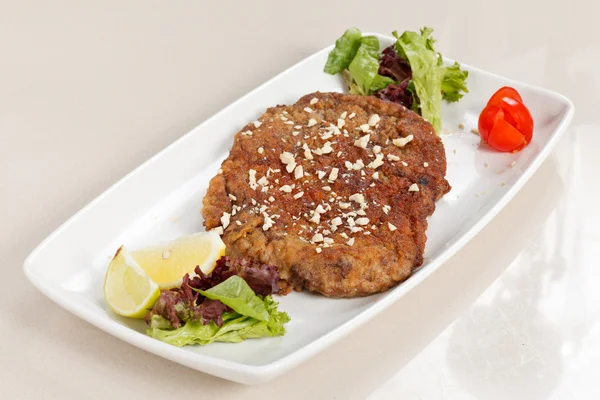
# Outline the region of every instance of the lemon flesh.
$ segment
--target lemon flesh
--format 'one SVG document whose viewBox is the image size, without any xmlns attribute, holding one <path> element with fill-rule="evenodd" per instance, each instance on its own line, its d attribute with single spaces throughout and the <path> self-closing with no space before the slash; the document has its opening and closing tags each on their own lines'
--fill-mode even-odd
<svg viewBox="0 0 600 400">
<path fill-rule="evenodd" d="M 160 295 L 160 289 L 135 261 L 124 247 L 119 248 L 119 249 L 110 263 L 105 277 L 104 286 L 104 294 L 105 300 L 111 309 L 116 313 L 123 316 L 134 318 L 143 318 L 152 307 Z"/>
<path fill-rule="evenodd" d="M 214 268 L 217 260 L 225 254 L 225 245 L 217 232 L 210 232 L 204 232 L 180 238 L 174 241 L 133 251 L 130 254 L 137 263 L 161 289 L 170 289 L 181 285 L 184 274 L 195 275 L 194 269 L 197 265 L 204 274 L 209 274 Z"/>
</svg>

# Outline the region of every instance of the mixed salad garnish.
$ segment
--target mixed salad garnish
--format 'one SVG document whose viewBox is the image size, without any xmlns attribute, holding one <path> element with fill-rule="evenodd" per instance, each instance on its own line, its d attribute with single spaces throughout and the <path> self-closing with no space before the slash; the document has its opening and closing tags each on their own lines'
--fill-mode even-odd
<svg viewBox="0 0 600 400">
<path fill-rule="evenodd" d="M 194 344 L 205 345 L 214 342 L 238 342 L 252 338 L 280 336 L 285 333 L 284 325 L 291 320 L 288 314 L 278 310 L 278 304 L 271 295 L 280 292 L 278 268 L 274 266 L 252 263 L 243 259 L 231 259 L 224 256 L 225 246 L 217 232 L 204 232 L 180 238 L 174 241 L 129 252 L 124 246 L 120 247 L 108 266 L 104 286 L 104 297 L 110 308 L 119 315 L 134 318 L 144 318 L 148 325 L 146 332 L 149 336 L 173 345 L 182 346 Z"/>
<path fill-rule="evenodd" d="M 350 28 L 336 41 L 334 49 L 330 53 L 324 69 L 326 73 L 333 74 L 342 73 L 351 94 L 371 95 L 400 104 L 415 111 L 432 124 L 438 135 L 441 130 L 441 101 L 458 102 L 468 91 L 466 84 L 468 72 L 461 70 L 458 62 L 451 66 L 444 66 L 441 54 L 436 52 L 434 48 L 435 41 L 431 36 L 433 29 L 426 27 L 417 32 L 406 31 L 401 35 L 394 31 L 395 43 L 380 52 L 379 40 L 374 36 L 363 36 L 358 28 Z"/>
<path fill-rule="evenodd" d="M 217 265 L 209 275 L 205 275 L 198 267 L 195 271 L 196 275 L 192 279 L 187 273 L 180 288 L 161 291 L 160 296 L 145 319 L 148 324 L 147 335 L 177 346 L 196 344 L 204 345 L 214 342 L 240 342 L 245 339 L 283 335 L 285 331 L 284 324 L 290 320 L 288 314 L 277 310 L 278 303 L 270 295 L 279 292 L 277 267 L 262 265 L 253 265 L 244 259 L 232 260 L 227 257 L 222 257 L 217 261 Z"/>
</svg>

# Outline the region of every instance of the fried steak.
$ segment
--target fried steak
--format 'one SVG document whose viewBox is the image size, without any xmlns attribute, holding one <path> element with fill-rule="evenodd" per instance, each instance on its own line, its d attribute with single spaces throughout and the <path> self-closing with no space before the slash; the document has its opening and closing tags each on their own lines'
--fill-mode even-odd
<svg viewBox="0 0 600 400">
<path fill-rule="evenodd" d="M 222 230 L 228 256 L 248 258 L 264 264 L 278 266 L 282 287 L 299 291 L 304 288 L 331 297 L 359 297 L 385 291 L 409 277 L 414 268 L 422 264 L 426 239 L 427 217 L 434 212 L 435 202 L 451 189 L 445 178 L 446 160 L 442 142 L 428 122 L 402 106 L 373 97 L 318 92 L 302 97 L 296 104 L 269 108 L 258 120 L 245 126 L 236 136 L 232 149 L 217 175 L 211 181 L 201 210 L 206 228 Z"/>
</svg>

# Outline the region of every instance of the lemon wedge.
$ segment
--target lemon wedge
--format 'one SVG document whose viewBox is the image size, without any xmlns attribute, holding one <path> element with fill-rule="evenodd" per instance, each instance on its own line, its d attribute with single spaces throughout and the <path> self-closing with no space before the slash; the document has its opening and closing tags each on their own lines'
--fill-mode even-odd
<svg viewBox="0 0 600 400">
<path fill-rule="evenodd" d="M 136 262 L 125 248 L 121 247 L 117 251 L 108 268 L 104 283 L 104 296 L 107 303 L 114 312 L 120 315 L 133 318 L 143 318 L 152 307 L 160 295 L 160 289 Z"/>
<path fill-rule="evenodd" d="M 194 267 L 199 266 L 201 271 L 205 274 L 211 273 L 215 266 L 217 260 L 225 254 L 225 245 L 216 231 L 210 231 L 183 237 L 173 241 L 133 251 L 130 254 L 137 263 L 161 289 L 170 289 L 181 285 L 183 276 L 187 273 L 194 277 Z"/>
</svg>

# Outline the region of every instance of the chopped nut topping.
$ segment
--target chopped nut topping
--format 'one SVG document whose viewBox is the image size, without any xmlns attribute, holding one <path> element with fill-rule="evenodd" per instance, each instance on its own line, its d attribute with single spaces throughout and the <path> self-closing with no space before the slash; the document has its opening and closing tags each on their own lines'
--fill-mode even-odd
<svg viewBox="0 0 600 400">
<path fill-rule="evenodd" d="M 372 176 L 374 180 L 375 179 L 379 179 L 379 172 L 377 171 L 375 172 L 374 172 Z"/>
<path fill-rule="evenodd" d="M 234 195 L 230 193 L 229 195 L 228 193 L 228 196 L 231 200 L 236 201 L 237 199 L 235 195 L 234 197 Z"/>
<path fill-rule="evenodd" d="M 387 156 L 388 160 L 393 161 L 399 161 L 400 159 L 399 157 L 393 154 L 388 154 Z"/>
<path fill-rule="evenodd" d="M 369 219 L 365 217 L 361 217 L 361 218 L 356 219 L 355 223 L 358 225 L 368 225 L 369 221 Z"/>
<path fill-rule="evenodd" d="M 230 214 L 224 211 L 220 219 L 223 229 L 225 229 L 229 226 L 230 222 Z"/>
<path fill-rule="evenodd" d="M 263 213 L 264 218 L 264 222 L 262 227 L 263 231 L 267 231 L 268 230 L 273 226 L 274 222 L 266 213 Z"/>
<path fill-rule="evenodd" d="M 392 224 L 388 222 L 388 226 L 389 230 L 393 232 L 393 231 L 397 230 L 397 227 Z"/>
<path fill-rule="evenodd" d="M 321 242 L 324 240 L 323 235 L 319 233 L 317 233 L 312 237 L 311 241 L 316 243 Z"/>
<path fill-rule="evenodd" d="M 355 213 L 358 215 L 365 216 L 366 214 L 367 213 L 363 210 L 365 209 L 360 209 Z"/>
<path fill-rule="evenodd" d="M 268 181 L 266 177 L 264 176 L 260 178 L 257 183 L 262 186 L 266 186 L 268 183 Z"/>
<path fill-rule="evenodd" d="M 305 192 L 298 192 L 300 193 L 296 193 L 293 197 L 294 199 L 298 199 L 302 197 L 304 193 Z"/>
<path fill-rule="evenodd" d="M 413 135 L 412 134 L 402 138 L 395 139 L 391 142 L 396 146 L 399 147 L 403 147 L 411 141 L 414 139 Z"/>
<path fill-rule="evenodd" d="M 411 192 L 418 192 L 419 190 L 418 184 L 414 183 L 409 187 L 408 191 Z"/>
<path fill-rule="evenodd" d="M 295 168 L 294 172 L 294 176 L 296 180 L 297 180 L 303 177 L 304 176 L 303 167 L 300 165 L 299 165 Z"/>
<path fill-rule="evenodd" d="M 242 224 L 242 222 L 238 220 L 236 220 L 235 223 L 239 226 L 243 225 Z"/>
<path fill-rule="evenodd" d="M 301 133 L 297 131 L 293 131 L 292 134 L 294 136 L 296 136 L 300 134 Z"/>
<path fill-rule="evenodd" d="M 332 152 L 333 150 L 333 149 L 330 142 L 326 142 L 322 148 L 321 149 L 322 153 L 324 154 L 328 154 Z"/>
<path fill-rule="evenodd" d="M 312 113 L 313 111 L 310 107 L 306 107 L 305 106 L 304 111 L 308 113 Z"/>
<path fill-rule="evenodd" d="M 219 226 L 220 227 L 216 227 L 212 229 L 212 230 L 217 232 L 219 235 L 223 235 L 224 232 L 223 227 Z"/>
<path fill-rule="evenodd" d="M 349 161 L 345 161 L 345 166 L 348 170 L 352 170 L 353 168 L 353 163 Z"/>
<path fill-rule="evenodd" d="M 342 129 L 345 124 L 345 120 L 340 118 L 337 121 L 337 127 L 340 129 Z"/>
<path fill-rule="evenodd" d="M 359 129 L 363 131 L 364 132 L 368 132 L 370 131 L 370 127 L 369 124 L 363 124 L 361 125 L 360 125 Z"/>
<path fill-rule="evenodd" d="M 374 114 L 372 115 L 371 115 L 368 121 L 368 125 L 373 126 L 375 126 L 380 120 L 380 118 L 378 114 Z"/>
<path fill-rule="evenodd" d="M 253 135 L 252 131 L 248 130 L 241 133 L 241 134 L 245 136 L 251 136 Z"/>
<path fill-rule="evenodd" d="M 347 112 L 345 111 L 340 115 L 340 119 L 345 119 L 347 115 Z"/>
<path fill-rule="evenodd" d="M 379 153 L 381 154 L 377 154 L 375 160 L 374 160 L 366 166 L 373 169 L 375 169 L 384 164 L 383 159 L 383 154 Z"/>
<path fill-rule="evenodd" d="M 365 149 L 367 146 L 370 139 L 370 134 L 368 134 L 361 137 L 354 142 L 354 146 Z"/>
<path fill-rule="evenodd" d="M 313 126 L 317 124 L 317 121 L 313 118 L 311 118 L 308 122 L 307 126 L 309 127 Z"/>
<path fill-rule="evenodd" d="M 323 178 L 326 174 L 326 172 L 322 171 L 317 171 L 317 175 L 319 179 L 323 179 Z"/>
<path fill-rule="evenodd" d="M 374 154 L 379 154 L 381 151 L 381 147 L 378 145 L 374 145 L 376 146 L 373 146 L 372 150 Z"/>
<path fill-rule="evenodd" d="M 328 179 L 331 181 L 335 181 L 336 180 L 338 176 L 339 170 L 338 168 L 332 168 L 331 172 Z"/>
<path fill-rule="evenodd" d="M 315 97 L 316 98 L 311 99 L 310 104 L 313 105 L 317 103 L 319 99 Z"/>
<path fill-rule="evenodd" d="M 279 190 L 287 193 L 291 193 L 292 192 L 292 188 L 288 185 L 281 186 Z"/>
<path fill-rule="evenodd" d="M 294 123 L 293 121 L 287 121 L 285 122 L 284 123 L 284 124 L 291 125 L 295 124 Z"/>
<path fill-rule="evenodd" d="M 296 168 L 296 162 L 292 162 L 286 165 L 286 170 L 289 174 L 290 173 Z"/>
<path fill-rule="evenodd" d="M 324 139 L 323 140 L 331 138 L 333 136 L 333 132 L 332 131 L 328 131 L 320 137 L 322 138 L 320 139 Z"/>
<path fill-rule="evenodd" d="M 328 237 L 324 237 L 323 240 L 325 243 L 330 245 L 334 243 L 334 239 Z"/>
<path fill-rule="evenodd" d="M 302 128 L 302 126 L 300 125 L 296 125 L 295 124 L 294 129 L 299 130 L 303 129 Z"/>
<path fill-rule="evenodd" d="M 309 221 L 315 223 L 315 224 L 319 224 L 320 222 L 320 214 L 316 212 L 315 212 L 313 216 L 309 219 Z"/>
<path fill-rule="evenodd" d="M 275 200 L 276 199 L 272 196 L 270 196 L 268 200 L 270 202 L 274 202 Z"/>
<path fill-rule="evenodd" d="M 345 243 L 349 246 L 353 246 L 353 245 L 355 241 L 355 239 L 353 238 L 351 238 Z"/>
<path fill-rule="evenodd" d="M 409 166 L 407 165 L 409 164 L 404 161 L 401 161 L 401 164 L 405 167 Z"/>
<path fill-rule="evenodd" d="M 355 233 L 358 232 L 362 231 L 364 229 L 361 227 L 354 226 L 350 228 L 351 232 Z"/>
<path fill-rule="evenodd" d="M 331 191 L 331 187 L 327 186 L 323 186 L 322 189 L 326 191 Z"/>
<path fill-rule="evenodd" d="M 347 117 L 350 119 L 354 118 L 356 114 L 353 112 Z"/>
<path fill-rule="evenodd" d="M 339 216 L 334 218 L 331 221 L 331 225 L 336 227 L 342 225 L 342 220 Z"/>
<path fill-rule="evenodd" d="M 255 127 L 255 128 L 259 128 L 262 124 L 262 122 L 258 121 L 254 121 L 253 123 Z"/>
<path fill-rule="evenodd" d="M 342 209 L 348 209 L 351 205 L 351 203 L 347 203 L 341 202 L 340 201 L 339 206 Z"/>
<path fill-rule="evenodd" d="M 304 154 L 305 158 L 309 160 L 313 160 L 313 157 L 311 152 L 307 144 L 305 142 L 302 147 L 304 150 Z"/>
<path fill-rule="evenodd" d="M 223 173 L 223 171 L 220 167 L 217 172 L 219 175 Z"/>
<path fill-rule="evenodd" d="M 256 179 L 256 170 L 250 169 L 249 172 L 249 181 L 250 187 L 254 190 L 256 190 L 257 186 Z"/>
<path fill-rule="evenodd" d="M 263 147 L 259 147 L 257 150 L 257 151 L 259 154 L 263 154 L 264 153 L 264 149 Z"/>
<path fill-rule="evenodd" d="M 384 205 L 382 208 L 384 213 L 387 215 L 391 209 L 391 206 L 387 205 Z"/>
<path fill-rule="evenodd" d="M 353 201 L 359 204 L 363 204 L 365 202 L 364 197 L 362 194 L 358 193 L 351 195 L 349 198 L 350 201 Z"/>
<path fill-rule="evenodd" d="M 319 247 L 318 247 L 315 249 L 317 253 L 321 253 L 322 251 L 323 250 Z"/>
<path fill-rule="evenodd" d="M 284 152 L 280 154 L 280 159 L 283 164 L 288 164 L 296 161 L 294 155 L 289 152 Z"/>
</svg>

